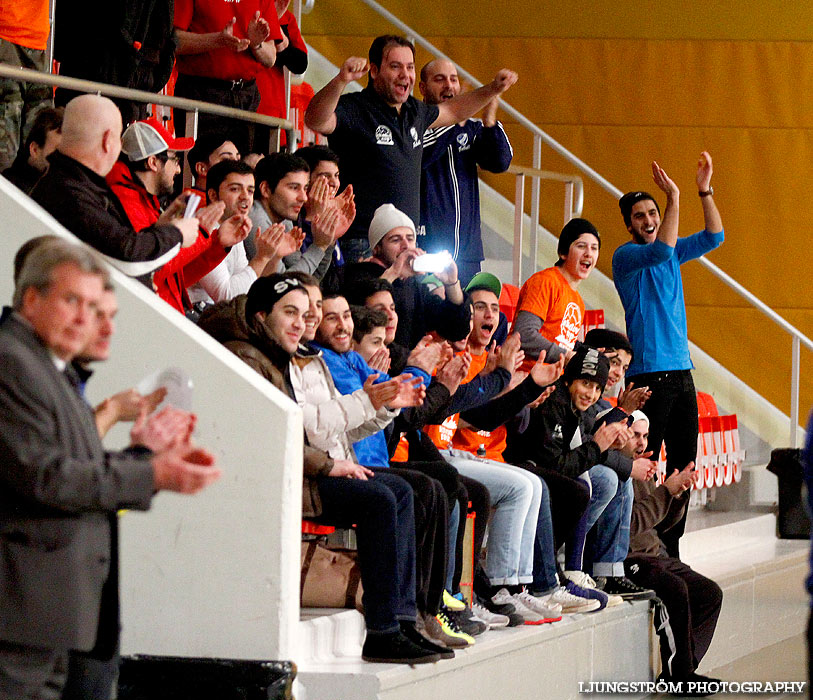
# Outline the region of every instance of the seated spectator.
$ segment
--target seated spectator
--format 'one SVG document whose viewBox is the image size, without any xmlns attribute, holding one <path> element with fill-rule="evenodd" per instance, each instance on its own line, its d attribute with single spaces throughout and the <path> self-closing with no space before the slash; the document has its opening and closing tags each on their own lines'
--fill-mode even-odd
<svg viewBox="0 0 813 700">
<path fill-rule="evenodd" d="M 585 219 L 576 218 L 569 221 L 562 230 L 557 247 L 558 259 L 554 266 L 536 273 L 525 282 L 520 291 L 514 327 L 521 336 L 523 349 L 527 356 L 534 359 L 541 355 L 549 362 L 553 362 L 563 353 L 569 358 L 576 346 L 576 341 L 582 326 L 585 306 L 577 287 L 586 279 L 597 264 L 601 243 L 601 239 L 595 226 Z"/>
<path fill-rule="evenodd" d="M 82 95 L 72 100 L 65 109 L 60 145 L 49 159 L 50 167 L 32 192 L 32 197 L 72 233 L 104 254 L 118 260 L 131 262 L 160 260 L 165 263 L 183 247 L 189 247 L 198 238 L 198 218 L 183 219 L 179 217 L 136 231 L 131 225 L 121 204 L 104 179 L 118 159 L 121 148 L 121 117 L 115 105 L 108 99 L 94 95 Z"/>
<path fill-rule="evenodd" d="M 629 555 L 625 562 L 630 578 L 638 585 L 653 589 L 662 604 L 655 608 L 655 628 L 659 635 L 662 664 L 661 678 L 667 681 L 711 682 L 715 680 L 698 674 L 697 669 L 711 643 L 721 608 L 723 594 L 718 584 L 696 572 L 679 559 L 669 556 L 660 535 L 679 523 L 687 506 L 694 477 L 694 463 L 690 462 L 681 472 L 675 469 L 660 486 L 652 479 L 634 482 L 635 497 L 632 512 Z M 631 458 L 638 458 L 647 452 L 649 421 L 644 412 L 636 411 L 633 415 L 632 436 L 621 449 Z"/>
<path fill-rule="evenodd" d="M 274 272 L 281 258 L 281 248 L 285 234 L 281 225 L 275 225 L 256 235 L 257 253 L 249 262 L 241 240 L 232 246 L 228 254 L 218 265 L 187 290 L 192 304 L 207 304 L 232 299 L 238 295 L 246 293 L 256 279 Z M 239 222 L 245 234 L 252 226 L 249 214 L 254 199 L 255 185 L 254 171 L 244 163 L 227 159 L 214 166 L 207 174 L 208 190 L 207 196 L 210 203 L 221 202 L 225 205 L 221 225 L 229 221 Z"/>
<path fill-rule="evenodd" d="M 609 370 L 609 360 L 595 349 L 585 347 L 578 349 L 567 365 L 551 396 L 540 406 L 531 410 L 527 427 L 521 432 L 514 433 L 509 439 L 508 458 L 513 462 L 535 473 L 546 481 L 551 493 L 551 505 L 556 545 L 566 544 L 566 573 L 580 571 L 586 531 L 579 524 L 590 500 L 592 467 L 605 463 L 607 450 L 627 439 L 629 430 L 624 422 L 605 423 L 591 434 L 592 422 L 587 410 L 600 398 Z M 602 608 L 614 600 L 596 589 L 588 577 L 572 574 L 567 577 L 566 587 L 571 591 L 598 600 Z M 604 477 L 602 471 L 596 478 Z"/>
<path fill-rule="evenodd" d="M 194 142 L 188 138 L 174 139 L 156 119 L 131 124 L 122 135 L 122 151 L 125 156 L 114 165 L 106 179 L 124 208 L 135 230 L 141 230 L 181 213 L 187 204 L 187 195 L 181 195 L 162 213 L 161 198 L 172 194 L 175 177 L 179 171 L 178 153 L 189 149 Z M 153 275 L 153 284 L 159 296 L 181 313 L 190 313 L 193 307 L 185 289 L 216 267 L 227 256 L 227 248 L 235 245 L 245 238 L 246 232 L 242 219 L 232 218 L 219 223 L 224 211 L 224 204 L 217 202 L 197 210 L 196 215 L 201 225 L 196 243 L 183 250 Z"/>
<path fill-rule="evenodd" d="M 421 284 L 413 267 L 413 261 L 424 253 L 416 247 L 416 234 L 414 222 L 405 214 L 390 204 L 384 204 L 377 209 L 369 228 L 369 244 L 374 253 L 370 262 L 347 266 L 345 273 L 345 287 L 351 288 L 361 279 L 372 277 L 382 277 L 392 284 L 395 307 L 399 316 L 404 319 L 410 319 L 410 324 L 399 324 L 395 340 L 411 350 L 427 333 L 434 331 L 449 341 L 463 340 L 470 330 L 470 309 L 464 302 L 464 295 L 458 279 L 456 263 L 452 260 L 445 269 L 435 273 L 445 286 L 446 298 L 442 299 L 432 294 Z"/>
<path fill-rule="evenodd" d="M 369 661 L 413 664 L 438 661 L 440 656 L 426 645 L 414 629 L 416 616 L 415 593 L 415 529 L 412 488 L 395 474 L 373 472 L 349 460 L 336 459 L 310 445 L 306 435 L 304 452 L 303 516 L 320 523 L 344 527 L 356 526 L 367 634 L 362 651 L 362 659 Z M 292 399 L 297 400 L 291 384 L 291 361 L 305 330 L 310 304 L 307 291 L 300 281 L 289 276 L 274 274 L 253 284 L 248 294 L 217 305 L 203 314 L 199 325 Z"/>
<path fill-rule="evenodd" d="M 262 230 L 273 224 L 283 223 L 289 229 L 295 226 L 308 199 L 309 170 L 307 163 L 296 155 L 284 153 L 275 153 L 264 158 L 259 164 L 255 174 L 257 187 L 255 201 L 251 214 L 254 226 Z M 312 239 L 299 250 L 285 257 L 283 261 L 285 271 L 301 271 L 321 279 L 330 264 L 336 239 L 341 235 L 349 224 L 345 219 L 347 214 L 334 205 L 324 207 L 322 211 L 311 223 L 309 230 Z"/>
<path fill-rule="evenodd" d="M 240 160 L 240 154 L 236 145 L 221 132 L 212 132 L 199 135 L 193 147 L 188 153 L 188 162 L 194 177 L 194 187 L 205 200 L 207 189 L 207 174 L 212 167 L 223 160 Z"/>
<path fill-rule="evenodd" d="M 2 172 L 3 176 L 25 193 L 30 194 L 36 184 L 48 168 L 48 157 L 57 147 L 60 141 L 63 116 L 64 109 L 47 107 L 38 112 L 23 146 L 19 151 L 16 158 L 11 166 Z"/>
</svg>

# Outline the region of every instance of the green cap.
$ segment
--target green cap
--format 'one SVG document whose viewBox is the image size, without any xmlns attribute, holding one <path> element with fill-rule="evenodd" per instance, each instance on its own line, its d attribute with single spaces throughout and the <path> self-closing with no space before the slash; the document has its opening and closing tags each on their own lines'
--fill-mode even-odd
<svg viewBox="0 0 813 700">
<path fill-rule="evenodd" d="M 465 292 L 469 293 L 479 289 L 484 289 L 493 292 L 499 300 L 501 293 L 501 282 L 496 276 L 488 272 L 477 272 L 472 278 L 465 288 Z"/>
</svg>

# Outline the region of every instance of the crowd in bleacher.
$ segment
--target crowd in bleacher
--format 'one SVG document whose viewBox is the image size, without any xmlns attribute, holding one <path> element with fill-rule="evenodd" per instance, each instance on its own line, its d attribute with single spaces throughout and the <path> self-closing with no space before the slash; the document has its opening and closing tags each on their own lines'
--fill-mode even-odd
<svg viewBox="0 0 813 700">
<path fill-rule="evenodd" d="M 504 281 L 482 269 L 477 168 L 506 171 L 514 153 L 497 116 L 498 98 L 518 80 L 515 72 L 503 69 L 483 88 L 464 93 L 450 61 L 432 60 L 416 75 L 413 46 L 400 36 L 376 38 L 366 58 L 350 58 L 310 103 L 304 122 L 328 142 L 270 155 L 239 121 L 202 118 L 197 139 L 175 135 L 156 117 L 125 124 L 115 103 L 93 94 L 74 97 L 63 109 L 41 111 L 8 177 L 61 224 L 226 347 L 303 408 L 303 519 L 312 524 L 355 529 L 367 632 L 361 657 L 369 662 L 435 663 L 500 628 L 557 623 L 566 614 L 590 614 L 626 601 L 653 600 L 661 639 L 662 677 L 671 681 L 705 680 L 696 670 L 711 641 L 723 596 L 718 586 L 680 562 L 678 544 L 685 522 L 697 440 L 697 407 L 690 371 L 680 265 L 718 246 L 724 237 L 711 186 L 712 158 L 703 152 L 696 170 L 706 230 L 678 238 L 679 188 L 655 162 L 652 179 L 667 198 L 663 216 L 653 195 L 640 191 L 624 195 L 619 206 L 632 240 L 613 253 L 613 275 L 627 315 L 627 334 L 601 328 L 582 334 L 585 305 L 578 288 L 597 267 L 602 236 L 588 219 L 571 219 L 560 232 L 556 264 L 529 277 L 508 315 L 501 310 Z M 282 22 L 288 4 L 277 2 L 273 15 L 198 17 L 199 3 L 175 1 L 179 35 L 178 93 L 255 110 L 260 102 L 255 79 L 285 54 L 298 67 L 305 43 Z M 137 420 L 133 447 L 148 458 L 180 443 L 190 449 L 194 418 L 177 408 L 153 413 L 163 395 L 142 397 L 130 389 L 94 409 L 101 433 L 117 420 Z M 68 667 L 45 660 L 47 681 L 66 685 L 64 697 L 108 697 L 117 658 L 115 642 L 100 650 L 93 634 L 64 635 Z M 61 269 L 79 264 L 50 236 L 22 250 L 15 305 L 3 322 L 28 324 Z M 49 646 L 0 616 L 0 698 L 16 697 L 10 648 Z M 13 493 L 37 462 L 9 428 L 0 430 L 0 452 L 21 471 L 5 482 Z M 87 301 L 93 315 L 77 323 L 88 347 L 109 341 L 112 313 L 98 298 Z M 57 494 L 26 517 L 38 522 L 65 520 L 77 512 L 76 503 Z M 0 606 L 21 605 L 7 572 L 14 555 L 0 553 Z M 88 365 L 107 356 L 78 347 L 62 355 L 86 382 Z M 471 520 L 475 557 L 470 591 L 464 578 L 466 523 Z M 14 496 L 0 498 L 0 528 L 20 517 Z M 194 188 L 177 194 L 176 181 L 185 157 L 194 176 Z M 114 498 L 82 508 L 109 513 L 128 504 Z M 656 461 L 666 441 L 667 478 L 655 481 Z M 90 691 L 73 677 L 101 677 L 106 690 Z M 345 86 L 370 74 L 365 90 L 344 94 Z M 14 401 L 12 382 L 1 380 L 0 399 Z M 169 440 L 155 442 L 144 425 L 150 421 Z M 424 100 L 411 96 L 417 76 Z M 103 277 L 99 269 L 81 267 L 82 274 Z M 100 605 L 101 587 L 87 605 Z M 46 281 L 30 282 L 38 270 Z"/>
</svg>

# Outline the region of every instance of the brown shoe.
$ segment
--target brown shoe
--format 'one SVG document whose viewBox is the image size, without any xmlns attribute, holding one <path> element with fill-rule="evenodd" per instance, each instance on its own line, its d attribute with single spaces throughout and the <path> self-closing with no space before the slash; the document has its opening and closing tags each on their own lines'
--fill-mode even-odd
<svg viewBox="0 0 813 700">
<path fill-rule="evenodd" d="M 457 638 L 447 634 L 443 629 L 439 620 L 434 616 L 427 614 L 420 614 L 419 617 L 423 619 L 424 627 L 422 631 L 432 641 L 450 648 L 465 648 L 470 645 L 465 639 Z"/>
</svg>

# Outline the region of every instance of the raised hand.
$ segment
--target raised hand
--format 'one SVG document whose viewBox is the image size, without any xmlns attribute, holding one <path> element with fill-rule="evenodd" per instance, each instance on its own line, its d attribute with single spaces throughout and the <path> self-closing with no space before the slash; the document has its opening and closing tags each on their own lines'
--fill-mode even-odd
<svg viewBox="0 0 813 700">
<path fill-rule="evenodd" d="M 320 248 L 325 249 L 335 242 L 339 218 L 338 209 L 331 204 L 321 212 L 314 217 L 311 223 L 311 229 L 313 237 L 313 244 Z"/>
<path fill-rule="evenodd" d="M 655 474 L 657 467 L 657 463 L 650 459 L 653 453 L 650 451 L 644 453 L 633 461 L 632 470 L 630 476 L 634 479 L 641 481 L 648 481 Z"/>
<path fill-rule="evenodd" d="M 331 189 L 325 178 L 320 177 L 308 188 L 308 197 L 305 207 L 310 218 L 314 218 L 323 212 L 329 205 L 331 201 Z"/>
<path fill-rule="evenodd" d="M 223 247 L 231 247 L 243 241 L 251 231 L 252 223 L 248 216 L 241 214 L 235 214 L 221 224 L 217 232 L 218 240 Z"/>
<path fill-rule="evenodd" d="M 498 356 L 498 366 L 505 368 L 512 373 L 516 371 L 522 363 L 524 359 L 524 353 L 521 349 L 521 341 L 519 333 L 511 333 L 497 352 Z"/>
<path fill-rule="evenodd" d="M 450 394 L 454 394 L 457 390 L 460 384 L 468 374 L 471 362 L 471 356 L 469 352 L 465 352 L 453 357 L 446 362 L 439 368 L 436 376 L 439 383 L 443 384 L 449 391 Z"/>
<path fill-rule="evenodd" d="M 668 196 L 674 196 L 679 195 L 679 190 L 677 186 L 666 173 L 658 164 L 655 160 L 652 164 L 653 179 L 656 185 Z"/>
<path fill-rule="evenodd" d="M 528 404 L 528 408 L 532 409 L 536 408 L 547 400 L 548 397 L 554 392 L 555 388 L 554 386 L 548 386 L 537 399 Z"/>
<path fill-rule="evenodd" d="M 338 216 L 336 231 L 336 239 L 340 238 L 346 233 L 356 216 L 356 210 L 352 185 L 348 185 L 340 195 L 334 198 L 333 203 L 337 206 Z"/>
<path fill-rule="evenodd" d="M 218 43 L 221 48 L 226 48 L 238 52 L 244 51 L 249 47 L 250 43 L 248 38 L 241 39 L 234 36 L 233 30 L 236 22 L 236 17 L 232 17 L 218 35 Z"/>
<path fill-rule="evenodd" d="M 247 36 L 251 46 L 257 46 L 266 41 L 270 34 L 270 25 L 261 15 L 259 9 L 250 21 L 247 28 Z"/>
<path fill-rule="evenodd" d="M 422 379 L 418 377 L 413 378 L 411 374 L 402 374 L 390 381 L 397 382 L 398 393 L 395 398 L 388 402 L 387 407 L 393 409 L 420 406 L 423 402 L 426 392 Z"/>
<path fill-rule="evenodd" d="M 431 375 L 439 363 L 443 351 L 442 344 L 433 340 L 431 336 L 425 336 L 415 347 L 408 356 L 406 364 L 424 370 L 427 374 Z"/>
<path fill-rule="evenodd" d="M 713 171 L 712 159 L 709 153 L 705 151 L 702 152 L 698 161 L 696 180 L 698 191 L 703 192 L 708 191 L 710 187 L 710 182 Z"/>
<path fill-rule="evenodd" d="M 217 201 L 210 204 L 205 207 L 200 208 L 196 211 L 196 215 L 199 221 L 200 227 L 208 233 L 214 230 L 224 213 L 225 209 L 225 202 L 221 201 Z"/>
<path fill-rule="evenodd" d="M 545 364 L 542 355 L 536 362 L 531 369 L 530 374 L 534 382 L 541 387 L 545 387 L 554 383 L 562 374 L 565 364 L 565 355 L 560 355 L 556 362 L 549 364 Z"/>
<path fill-rule="evenodd" d="M 376 371 L 386 373 L 388 372 L 391 364 L 391 359 L 389 349 L 386 347 L 382 347 L 375 351 L 368 360 L 367 363 L 370 368 Z"/>
<path fill-rule="evenodd" d="M 619 436 L 626 436 L 629 431 L 624 422 L 614 422 L 602 424 L 596 431 L 593 436 L 594 441 L 599 447 L 602 452 L 614 446 Z M 625 444 L 628 439 L 628 437 L 624 440 Z"/>
<path fill-rule="evenodd" d="M 695 463 L 693 461 L 688 463 L 686 467 L 679 472 L 676 468 L 673 473 L 663 482 L 673 497 L 678 496 L 685 491 L 691 488 L 694 478 Z"/>
<path fill-rule="evenodd" d="M 280 222 L 271 225 L 264 231 L 257 230 L 255 237 L 256 252 L 256 256 L 262 259 L 270 259 L 276 256 L 283 257 L 279 255 L 279 249 L 282 245 L 286 233 L 284 225 Z"/>
<path fill-rule="evenodd" d="M 397 382 L 392 380 L 386 382 L 376 383 L 374 382 L 380 375 L 376 373 L 368 376 L 364 383 L 362 388 L 368 396 L 375 410 L 377 411 L 398 395 L 399 389 Z"/>
<path fill-rule="evenodd" d="M 130 433 L 132 444 L 146 447 L 152 451 L 158 453 L 184 445 L 189 445 L 196 422 L 196 416 L 186 411 L 168 406 L 157 414 L 147 415 L 147 405 L 143 405 L 140 413 Z"/>
<path fill-rule="evenodd" d="M 358 57 L 350 57 L 345 61 L 340 69 L 339 76 L 342 81 L 347 83 L 361 79 L 369 70 L 369 65 L 366 59 Z"/>
<path fill-rule="evenodd" d="M 617 405 L 629 414 L 641 408 L 651 396 L 651 390 L 647 387 L 649 386 L 634 388 L 634 383 L 632 382 L 618 395 Z"/>
<path fill-rule="evenodd" d="M 191 218 L 178 218 L 172 219 L 169 223 L 174 226 L 180 231 L 182 238 L 181 247 L 185 248 L 193 245 L 197 241 L 199 230 L 199 221 L 197 217 Z"/>
<path fill-rule="evenodd" d="M 518 78 L 518 74 L 512 70 L 506 69 L 501 69 L 496 75 L 492 82 L 492 86 L 496 89 L 497 94 L 502 94 L 517 82 Z"/>
</svg>

